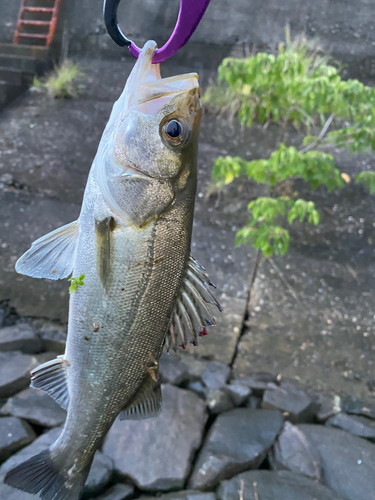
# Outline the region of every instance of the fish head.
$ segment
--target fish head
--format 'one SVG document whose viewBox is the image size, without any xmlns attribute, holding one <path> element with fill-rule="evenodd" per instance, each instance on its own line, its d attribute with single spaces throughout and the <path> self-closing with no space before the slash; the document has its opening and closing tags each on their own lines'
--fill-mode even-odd
<svg viewBox="0 0 375 500">
<path fill-rule="evenodd" d="M 114 212 L 127 222 L 141 226 L 156 218 L 171 205 L 179 192 L 188 186 L 190 180 L 196 178 L 198 136 L 201 113 L 201 105 L 198 75 L 194 73 L 161 79 L 158 69 L 152 65 L 152 58 L 156 48 L 155 42 L 147 42 L 129 78 L 123 94 L 116 105 L 122 101 L 122 108 L 114 107 L 113 113 L 117 110 L 112 133 L 108 138 L 108 145 L 104 157 L 102 175 L 99 185 L 106 200 Z"/>
<path fill-rule="evenodd" d="M 132 110 L 124 118 L 115 137 L 114 150 L 114 161 L 127 173 L 132 174 L 132 170 L 157 179 L 171 179 L 177 176 L 184 164 L 184 152 L 191 149 L 192 145 L 196 146 L 198 136 L 197 131 L 201 110 L 199 91 L 196 75 L 184 75 L 180 78 L 189 78 L 189 87 L 185 90 L 165 92 L 163 87 L 168 84 L 164 81 L 159 79 L 160 84 L 159 91 L 148 100 L 141 102 Z M 171 79 L 166 79 L 169 83 Z"/>
</svg>

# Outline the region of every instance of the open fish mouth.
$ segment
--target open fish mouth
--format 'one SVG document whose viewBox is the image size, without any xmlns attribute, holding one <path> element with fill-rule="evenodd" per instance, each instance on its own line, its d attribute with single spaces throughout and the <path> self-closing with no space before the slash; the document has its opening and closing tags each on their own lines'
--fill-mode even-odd
<svg viewBox="0 0 375 500">
<path fill-rule="evenodd" d="M 158 79 L 152 82 L 147 82 L 140 86 L 142 91 L 143 97 L 138 100 L 138 106 L 146 102 L 164 97 L 168 97 L 170 98 L 177 94 L 184 93 L 199 87 L 198 76 L 196 73 L 190 73 L 186 74 Z"/>
<path fill-rule="evenodd" d="M 194 73 L 184 74 L 151 81 L 147 81 L 139 86 L 137 90 L 137 95 L 128 111 L 136 110 L 149 115 L 154 116 L 170 101 L 175 97 L 179 95 L 182 95 L 199 88 L 198 74 Z"/>
</svg>

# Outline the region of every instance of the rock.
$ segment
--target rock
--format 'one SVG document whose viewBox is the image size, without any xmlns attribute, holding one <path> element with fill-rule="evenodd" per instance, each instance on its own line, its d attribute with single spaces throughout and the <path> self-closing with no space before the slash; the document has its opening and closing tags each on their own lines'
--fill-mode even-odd
<svg viewBox="0 0 375 500">
<path fill-rule="evenodd" d="M 217 496 L 219 500 L 239 500 L 240 497 L 244 500 L 345 500 L 344 498 L 334 493 L 333 491 L 318 483 L 293 472 L 287 471 L 278 471 L 258 470 L 243 473 L 229 480 L 222 482 L 217 491 Z M 239 492 L 243 493 L 239 497 Z"/>
<path fill-rule="evenodd" d="M 161 496 L 157 496 L 158 500 L 216 500 L 216 495 L 212 492 L 203 492 L 191 490 L 186 490 L 184 491 L 180 491 L 169 493 Z M 138 500 L 148 500 L 155 499 L 155 497 L 145 496 L 141 496 Z"/>
<path fill-rule="evenodd" d="M 173 492 L 168 494 L 163 497 L 163 500 L 216 500 L 216 495 L 212 492 L 203 492 L 191 490 L 185 490 L 187 491 Z"/>
<path fill-rule="evenodd" d="M 320 404 L 320 408 L 316 415 L 317 420 L 322 423 L 326 422 L 331 416 L 335 415 L 341 411 L 341 398 L 337 394 L 333 396 L 323 396 Z"/>
<path fill-rule="evenodd" d="M 13 455 L 5 462 L 4 462 L 0 468 L 0 500 L 34 500 L 36 499 L 35 495 L 29 494 L 13 488 L 4 484 L 3 480 L 7 472 L 16 466 L 32 457 L 33 456 L 41 452 L 53 443 L 59 436 L 61 432 L 61 428 L 55 428 L 40 436 L 28 446 L 22 449 L 17 454 Z"/>
<path fill-rule="evenodd" d="M 190 381 L 194 381 L 201 380 L 201 378 L 204 373 L 207 369 L 209 362 L 204 360 L 200 360 L 192 357 L 192 356 L 185 355 L 184 354 L 183 359 L 185 363 L 188 367 L 188 380 Z"/>
<path fill-rule="evenodd" d="M 160 417 L 138 421 L 116 421 L 110 431 L 104 443 L 103 450 L 106 455 L 113 459 L 116 472 L 129 477 L 140 488 L 144 490 L 166 490 L 183 487 L 190 470 L 191 459 L 201 443 L 202 436 L 207 417 L 205 405 L 198 396 L 191 392 L 169 385 L 163 385 L 162 390 L 163 398 L 162 411 Z"/>
<path fill-rule="evenodd" d="M 283 418 L 279 412 L 263 410 L 257 410 L 242 408 L 237 408 L 218 416 L 209 431 L 202 449 L 199 455 L 189 483 L 190 487 L 196 489 L 208 489 L 214 487 L 218 482 L 246 469 L 258 467 L 263 461 L 281 429 L 283 424 Z"/>
<path fill-rule="evenodd" d="M 0 329 L 3 326 L 6 315 L 6 311 L 5 307 L 0 307 Z"/>
<path fill-rule="evenodd" d="M 5 417 L 0 419 L 0 463 L 9 458 L 9 456 L 30 443 L 37 437 L 33 429 L 24 421 L 14 417 Z"/>
<path fill-rule="evenodd" d="M 60 324 L 55 322 L 42 320 L 35 320 L 33 324 L 41 339 L 43 347 L 46 351 L 52 351 L 58 354 L 63 354 L 65 351 L 65 347 L 67 334 L 67 330 L 66 326 Z"/>
<path fill-rule="evenodd" d="M 42 348 L 42 345 L 40 340 L 30 325 L 22 323 L 6 327 L 0 329 L 0 352 L 20 351 L 26 354 L 31 354 L 40 352 Z"/>
<path fill-rule="evenodd" d="M 113 472 L 114 466 L 113 462 L 110 458 L 100 451 L 97 451 L 94 458 L 84 489 L 85 493 L 93 494 L 102 491 L 109 482 L 111 478 Z"/>
<path fill-rule="evenodd" d="M 201 381 L 208 389 L 218 389 L 225 385 L 229 377 L 231 371 L 228 365 L 215 361 L 200 360 L 186 354 L 182 356 L 172 353 L 168 354 L 163 354 L 160 359 L 160 370 L 163 382 L 167 382 L 176 385 L 186 382 L 190 382 Z"/>
<path fill-rule="evenodd" d="M 129 484 L 122 483 L 118 483 L 112 487 L 105 493 L 94 499 L 97 500 L 125 500 L 132 496 L 134 492 L 134 486 Z"/>
<path fill-rule="evenodd" d="M 187 388 L 192 391 L 199 395 L 201 398 L 205 400 L 206 396 L 209 391 L 200 381 L 194 381 L 196 382 L 191 382 L 189 383 Z"/>
<path fill-rule="evenodd" d="M 189 379 L 189 367 L 178 355 L 172 354 L 163 354 L 160 358 L 159 362 L 159 366 L 162 383 L 169 383 L 174 385 L 178 385 L 185 381 Z"/>
<path fill-rule="evenodd" d="M 212 414 L 217 414 L 232 409 L 234 405 L 232 400 L 227 392 L 221 389 L 210 389 L 206 397 L 207 406 Z"/>
<path fill-rule="evenodd" d="M 375 403 L 365 403 L 355 398 L 348 397 L 344 402 L 342 406 L 343 406 L 343 411 L 350 414 L 361 415 L 366 416 L 370 418 L 375 419 Z"/>
<path fill-rule="evenodd" d="M 252 394 L 247 402 L 246 407 L 254 409 L 260 409 L 261 407 L 262 402 L 262 398 L 258 396 L 253 395 Z"/>
<path fill-rule="evenodd" d="M 248 387 L 244 385 L 232 383 L 229 385 L 227 385 L 223 387 L 223 389 L 229 396 L 233 402 L 234 406 L 239 406 L 245 403 L 248 399 L 251 394 L 251 389 Z"/>
<path fill-rule="evenodd" d="M 334 427 L 343 429 L 350 433 L 370 440 L 375 442 L 375 421 L 366 417 L 362 416 L 352 415 L 348 415 L 344 413 L 339 413 L 328 420 L 325 425 L 329 427 Z"/>
<path fill-rule="evenodd" d="M 30 382 L 30 371 L 40 364 L 38 357 L 17 352 L 0 353 L 0 397 L 10 397 L 28 386 Z"/>
<path fill-rule="evenodd" d="M 4 184 L 4 185 L 11 186 L 13 183 L 14 182 L 14 178 L 12 174 L 9 173 L 5 173 L 0 176 L 0 182 Z"/>
<path fill-rule="evenodd" d="M 188 355 L 180 356 L 172 352 L 171 353 L 162 355 L 159 362 L 161 378 L 162 378 L 162 383 L 170 383 L 174 385 L 179 385 L 183 383 L 187 383 L 201 381 L 201 378 L 205 372 L 210 371 L 209 368 L 210 362 L 197 359 Z M 221 363 L 219 363 L 220 367 Z"/>
<path fill-rule="evenodd" d="M 207 368 L 201 376 L 201 380 L 206 387 L 210 389 L 219 389 L 225 385 L 230 375 L 231 370 L 230 367 L 225 364 L 215 361 L 208 363 Z"/>
<path fill-rule="evenodd" d="M 299 425 L 298 427 L 305 435 L 309 444 L 316 447 L 319 454 L 322 467 L 322 476 L 324 484 L 329 487 L 337 493 L 351 500 L 368 500 L 374 495 L 375 487 L 375 445 L 363 439 L 353 435 L 345 431 L 316 425 Z"/>
<path fill-rule="evenodd" d="M 252 389 L 253 394 L 258 396 L 262 396 L 265 390 L 269 388 L 276 388 L 279 384 L 278 377 L 270 373 L 266 372 L 259 372 L 251 374 L 239 376 L 230 383 L 233 383 L 245 385 Z"/>
<path fill-rule="evenodd" d="M 310 446 L 304 434 L 295 426 L 289 422 L 285 422 L 284 427 L 278 438 L 270 455 L 270 461 L 272 469 L 281 470 L 286 469 L 297 472 L 316 480 L 320 481 L 321 477 L 321 467 L 319 455 L 314 447 Z"/>
<path fill-rule="evenodd" d="M 31 388 L 28 388 L 9 399 L 5 405 L 0 409 L 0 414 L 5 415 L 11 415 L 17 417 L 23 418 L 35 424 L 45 427 L 55 427 L 64 423 L 66 416 L 66 411 L 61 408 L 49 395 L 42 391 Z"/>
<path fill-rule="evenodd" d="M 294 423 L 303 422 L 312 422 L 318 407 L 316 402 L 305 392 L 296 388 L 292 383 L 283 383 L 281 386 L 273 389 L 267 389 L 264 394 L 262 404 L 262 409 L 268 409 L 279 410 L 283 412 L 286 419 Z"/>
</svg>

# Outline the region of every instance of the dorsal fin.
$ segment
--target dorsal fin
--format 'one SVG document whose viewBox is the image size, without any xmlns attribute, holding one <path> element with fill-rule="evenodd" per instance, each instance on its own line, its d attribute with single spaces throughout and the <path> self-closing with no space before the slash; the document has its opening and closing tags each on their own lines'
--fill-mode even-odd
<svg viewBox="0 0 375 500">
<path fill-rule="evenodd" d="M 31 387 L 42 390 L 51 396 L 63 409 L 67 410 L 69 403 L 69 395 L 67 382 L 68 370 L 68 364 L 62 355 L 39 366 L 31 371 Z"/>
<path fill-rule="evenodd" d="M 197 346 L 198 342 L 198 336 L 203 336 L 207 334 L 206 326 L 215 326 L 215 320 L 208 306 L 209 305 L 215 305 L 221 312 L 221 306 L 209 290 L 208 286 L 215 287 L 208 277 L 207 273 L 202 265 L 192 257 L 190 257 L 186 277 L 183 284 L 180 297 L 175 307 L 168 332 L 166 337 L 165 346 L 168 352 L 171 346 L 175 351 L 179 342 L 182 349 L 186 349 L 187 341 Z"/>
<path fill-rule="evenodd" d="M 158 373 L 156 374 L 157 382 L 151 376 L 147 376 L 146 382 L 145 382 L 136 396 L 130 404 L 131 405 L 126 406 L 120 414 L 120 420 L 138 420 L 156 417 L 160 414 L 162 399 L 161 388 Z"/>
<path fill-rule="evenodd" d="M 76 249 L 79 233 L 79 226 L 77 220 L 51 232 L 33 242 L 31 248 L 17 260 L 15 268 L 18 273 L 37 278 L 47 278 L 52 280 L 63 279 L 70 275 L 73 271 Z"/>
</svg>

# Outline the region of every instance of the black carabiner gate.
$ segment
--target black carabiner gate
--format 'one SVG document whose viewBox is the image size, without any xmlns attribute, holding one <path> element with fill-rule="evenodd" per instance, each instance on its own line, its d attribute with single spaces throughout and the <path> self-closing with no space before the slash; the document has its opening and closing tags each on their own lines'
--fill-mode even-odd
<svg viewBox="0 0 375 500">
<path fill-rule="evenodd" d="M 132 41 L 127 38 L 123 33 L 120 28 L 117 21 L 117 11 L 120 0 L 105 0 L 103 9 L 105 25 L 109 34 L 116 44 L 122 47 L 131 45 Z"/>
</svg>

